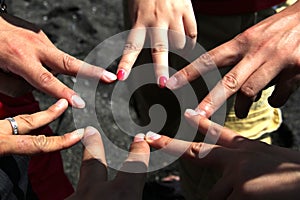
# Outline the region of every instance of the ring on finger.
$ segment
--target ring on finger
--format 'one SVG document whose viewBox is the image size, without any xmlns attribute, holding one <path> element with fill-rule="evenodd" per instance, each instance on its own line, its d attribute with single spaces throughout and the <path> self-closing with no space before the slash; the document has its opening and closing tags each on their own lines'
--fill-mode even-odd
<svg viewBox="0 0 300 200">
<path fill-rule="evenodd" d="M 16 135 L 18 134 L 18 125 L 14 118 L 10 117 L 4 119 L 7 120 L 10 122 L 10 123 L 13 130 L 13 134 Z"/>
</svg>

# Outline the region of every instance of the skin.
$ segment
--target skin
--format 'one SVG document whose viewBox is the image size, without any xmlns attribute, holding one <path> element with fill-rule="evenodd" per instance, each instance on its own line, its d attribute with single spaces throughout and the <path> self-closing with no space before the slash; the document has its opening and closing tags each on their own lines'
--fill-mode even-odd
<svg viewBox="0 0 300 200">
<path fill-rule="evenodd" d="M 300 39 L 299 35 L 300 31 L 300 27 L 298 22 L 300 17 L 300 2 L 298 1 L 283 11 L 270 17 L 245 31 L 226 43 L 212 50 L 201 56 L 192 63 L 175 74 L 168 81 L 166 85 L 171 89 L 176 89 L 195 79 L 211 70 L 216 66 L 220 68 L 230 66 L 235 66 L 224 77 L 198 106 L 196 110 L 208 118 L 231 96 L 236 93 L 235 108 L 236 115 L 240 118 L 246 117 L 253 102 L 259 99 L 260 92 L 266 87 L 275 84 L 275 89 L 269 99 L 269 104 L 274 107 L 279 107 L 283 105 L 291 94 L 298 88 L 300 81 L 300 72 L 299 47 Z"/>
<path fill-rule="evenodd" d="M 45 125 L 53 121 L 57 118 L 68 108 L 68 103 L 66 99 L 61 99 L 46 110 L 29 115 L 19 115 L 14 118 L 18 125 L 18 135 L 12 135 L 12 128 L 10 122 L 7 120 L 0 120 L 0 136 L 1 140 L 0 145 L 0 156 L 11 154 L 30 155 L 51 152 L 64 149 L 72 146 L 78 142 L 83 136 L 83 130 L 77 130 L 71 133 L 68 133 L 62 136 L 55 136 L 47 137 L 41 133 L 41 135 L 25 135 L 32 131 Z"/>
<path fill-rule="evenodd" d="M 39 28 L 32 24 L 16 17 L 5 14 L 0 14 L 0 30 L 1 34 L 0 39 L 1 46 L 0 47 L 0 69 L 5 72 L 14 77 L 19 76 L 26 80 L 32 86 L 54 97 L 67 99 L 70 105 L 79 108 L 83 108 L 85 105 L 83 100 L 71 89 L 57 79 L 54 75 L 58 73 L 74 76 L 80 71 L 82 75 L 101 80 L 108 83 L 116 80 L 116 76 L 113 74 L 99 67 L 87 64 L 82 61 L 77 59 L 58 49 L 54 45 L 43 32 Z"/>
<path fill-rule="evenodd" d="M 137 0 L 129 0 L 128 4 L 132 24 L 132 28 L 127 39 L 123 55 L 118 66 L 118 73 L 121 69 L 126 73 L 121 80 L 125 80 L 128 76 L 131 69 L 142 49 L 146 39 L 146 34 L 148 34 L 150 38 L 152 50 L 152 56 L 154 67 L 158 85 L 160 82 L 160 77 L 169 78 L 168 65 L 168 57 L 169 41 L 171 46 L 176 49 L 193 48 L 196 42 L 197 30 L 196 22 L 192 6 L 190 0 L 155 0 L 151 1 Z M 146 29 L 150 27 L 152 29 Z M 187 35 L 189 39 L 186 38 Z"/>
<path fill-rule="evenodd" d="M 297 199 L 300 194 L 300 153 L 293 150 L 270 145 L 257 141 L 247 139 L 230 130 L 219 125 L 200 115 L 198 115 L 193 112 L 187 112 L 186 116 L 193 125 L 198 127 L 201 133 L 214 137 L 219 134 L 219 139 L 217 145 L 202 143 L 190 142 L 174 139 L 164 136 L 160 136 L 147 133 L 146 138 L 147 142 L 153 147 L 174 155 L 181 155 L 186 159 L 191 160 L 200 167 L 214 168 L 222 173 L 221 177 L 211 190 L 207 198 L 215 200 L 222 199 L 243 199 L 247 200 L 254 199 L 262 200 L 267 199 L 273 200 L 288 199 Z"/>
<path fill-rule="evenodd" d="M 146 176 L 147 167 L 149 162 L 150 150 L 149 146 L 144 139 L 145 135 L 143 134 L 138 134 L 131 145 L 129 154 L 121 169 L 113 180 L 107 180 L 107 167 L 104 148 L 99 132 L 95 128 L 88 127 L 85 132 L 85 135 L 83 140 L 84 148 L 83 156 L 78 187 L 75 193 L 67 199 L 69 200 L 94 199 L 99 199 L 116 200 L 124 199 L 127 200 L 137 200 L 142 199 L 142 194 Z M 122 171 L 131 171 L 132 173 Z"/>
</svg>

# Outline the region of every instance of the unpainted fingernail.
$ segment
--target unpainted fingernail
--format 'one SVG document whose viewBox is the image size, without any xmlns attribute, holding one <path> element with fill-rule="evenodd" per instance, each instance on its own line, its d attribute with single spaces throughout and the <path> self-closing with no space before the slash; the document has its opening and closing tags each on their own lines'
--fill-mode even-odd
<svg viewBox="0 0 300 200">
<path fill-rule="evenodd" d="M 83 99 L 79 96 L 77 95 L 73 95 L 72 98 L 72 103 L 74 107 L 79 108 L 84 108 L 85 107 L 85 103 Z"/>
<path fill-rule="evenodd" d="M 117 79 L 122 81 L 123 79 L 124 81 L 126 73 L 125 70 L 121 69 L 120 69 L 117 74 Z"/>
<path fill-rule="evenodd" d="M 165 88 L 166 86 L 167 81 L 167 77 L 163 76 L 160 76 L 158 80 L 158 84 L 160 88 Z"/>
<path fill-rule="evenodd" d="M 84 129 L 79 129 L 71 133 L 77 137 L 82 138 L 84 134 Z"/>
<path fill-rule="evenodd" d="M 167 80 L 166 83 L 166 87 L 172 90 L 175 89 L 179 88 L 178 87 L 178 79 L 174 76 L 173 76 Z"/>
<path fill-rule="evenodd" d="M 61 99 L 55 103 L 56 107 L 59 109 L 64 108 L 67 104 L 68 106 L 68 104 L 67 100 L 63 99 Z"/>
<path fill-rule="evenodd" d="M 84 136 L 85 138 L 93 135 L 98 133 L 98 130 L 95 128 L 91 126 L 89 126 L 85 129 L 84 134 Z"/>
<path fill-rule="evenodd" d="M 196 112 L 200 115 L 206 117 L 207 117 L 207 112 L 199 108 L 196 108 L 195 111 Z"/>
<path fill-rule="evenodd" d="M 145 140 L 145 134 L 140 133 L 138 134 L 134 137 L 134 142 L 141 142 Z"/>
<path fill-rule="evenodd" d="M 206 116 L 206 115 L 205 111 L 203 111 L 199 109 L 194 110 L 192 109 L 186 109 L 185 114 L 188 116 L 192 116 L 190 117 L 196 116 L 200 116 L 198 115 L 202 116 Z"/>
<path fill-rule="evenodd" d="M 105 70 L 103 73 L 104 78 L 109 80 L 112 81 L 116 80 L 117 78 L 118 77 L 114 74 L 110 72 Z"/>
<path fill-rule="evenodd" d="M 156 140 L 162 137 L 161 136 L 161 135 L 158 134 L 151 131 L 149 131 L 146 135 L 146 139 L 149 140 Z"/>
</svg>

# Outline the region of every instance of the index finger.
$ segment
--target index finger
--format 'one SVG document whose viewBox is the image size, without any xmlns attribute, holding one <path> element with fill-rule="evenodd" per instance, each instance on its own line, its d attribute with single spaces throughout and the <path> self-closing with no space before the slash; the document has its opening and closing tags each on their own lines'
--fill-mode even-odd
<svg viewBox="0 0 300 200">
<path fill-rule="evenodd" d="M 124 47 L 123 54 L 119 63 L 117 73 L 117 78 L 122 81 L 127 79 L 131 70 L 141 51 L 144 45 L 145 40 L 146 36 L 146 28 L 142 27 L 136 27 L 131 30 L 130 30 L 126 43 Z"/>
<path fill-rule="evenodd" d="M 193 110 L 187 109 L 185 113 L 185 116 L 192 125 L 198 128 L 200 132 L 204 135 L 214 139 L 214 141 L 217 141 L 217 144 L 228 148 L 238 148 L 245 145 L 249 144 L 249 139 L 246 138 L 240 135 L 229 129 L 218 124 L 213 122 L 207 118 L 203 116 L 197 112 Z"/>
<path fill-rule="evenodd" d="M 33 86 L 39 90 L 57 98 L 63 98 L 67 100 L 71 105 L 77 108 L 83 108 L 85 107 L 85 103 L 83 99 L 74 91 L 68 87 L 59 80 L 51 73 L 40 64 L 41 63 L 36 62 L 36 63 L 27 67 L 21 71 L 23 77 Z"/>
<path fill-rule="evenodd" d="M 191 142 L 180 140 L 157 134 L 152 132 L 148 132 L 146 136 L 147 142 L 153 147 L 161 150 L 169 154 L 176 156 L 182 156 L 186 159 L 190 159 L 196 163 L 202 166 L 213 167 L 224 167 L 228 163 L 228 159 L 230 156 L 231 151 L 230 150 L 217 145 L 213 145 L 205 143 L 199 142 Z"/>
<path fill-rule="evenodd" d="M 177 89 L 207 73 L 208 72 L 215 69 L 232 65 L 237 63 L 240 59 L 241 50 L 239 48 L 238 43 L 234 40 L 232 40 L 208 52 L 203 54 L 194 61 L 173 75 L 167 82 L 166 86 L 172 90 Z"/>
</svg>

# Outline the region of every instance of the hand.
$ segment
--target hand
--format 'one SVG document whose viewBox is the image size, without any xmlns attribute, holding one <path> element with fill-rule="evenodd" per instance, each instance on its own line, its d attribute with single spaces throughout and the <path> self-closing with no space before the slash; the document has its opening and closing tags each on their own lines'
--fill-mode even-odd
<svg viewBox="0 0 300 200">
<path fill-rule="evenodd" d="M 129 155 L 127 159 L 124 163 L 121 171 L 117 174 L 115 179 L 110 181 L 107 180 L 107 166 L 105 157 L 105 153 L 101 137 L 98 131 L 92 127 L 88 127 L 85 132 L 83 142 L 84 146 L 83 159 L 81 167 L 80 176 L 77 191 L 67 199 L 70 200 L 75 200 L 88 199 L 92 200 L 100 198 L 104 200 L 118 200 L 122 199 L 127 200 L 137 200 L 142 199 L 142 195 L 144 183 L 145 183 L 147 167 L 149 162 L 150 150 L 149 146 L 144 139 L 145 134 L 138 134 L 131 145 Z"/>
<path fill-rule="evenodd" d="M 0 68 L 6 72 L 11 72 L 22 77 L 34 87 L 44 92 L 57 98 L 65 98 L 73 106 L 79 108 L 83 108 L 85 105 L 84 101 L 72 90 L 57 79 L 53 74 L 60 73 L 75 76 L 80 71 L 82 75 L 94 78 L 101 79 L 102 81 L 109 82 L 116 80 L 116 76 L 113 74 L 101 68 L 87 64 L 57 49 L 54 45 L 41 30 L 32 24 L 16 17 L 5 14 L 0 14 L 0 30 L 1 34 L 0 39 Z"/>
<path fill-rule="evenodd" d="M 235 105 L 235 109 L 236 115 L 240 118 L 246 117 L 253 102 L 258 99 L 261 91 L 266 87 L 275 84 L 275 89 L 269 99 L 269 104 L 274 107 L 280 107 L 285 103 L 292 92 L 299 86 L 300 76 L 300 62 L 299 57 L 300 27 L 297 23 L 300 15 L 300 2 L 297 3 L 283 11 L 272 16 L 247 30 L 236 37 L 232 40 L 216 48 L 201 56 L 196 60 L 185 68 L 178 72 L 167 81 L 167 86 L 171 89 L 175 89 L 200 76 L 213 69 L 215 65 L 221 68 L 234 65 L 234 68 L 229 72 L 223 78 L 198 106 L 197 111 L 209 118 L 232 94 L 237 93 Z"/>
<path fill-rule="evenodd" d="M 165 136 L 161 136 L 150 133 L 146 134 L 146 139 L 151 146 L 158 149 L 163 149 L 165 152 L 176 155 L 181 155 L 186 159 L 193 160 L 196 166 L 203 167 L 214 168 L 222 172 L 222 176 L 211 190 L 209 194 L 209 199 L 246 199 L 266 199 L 270 200 L 277 199 L 297 199 L 300 194 L 300 153 L 292 150 L 266 144 L 262 142 L 247 139 L 230 130 L 212 122 L 202 116 L 187 112 L 186 117 L 195 125 L 199 127 L 201 133 L 205 133 L 210 137 L 215 137 L 219 135 L 218 145 L 214 145 L 205 143 L 188 142 L 169 138 Z"/>
<path fill-rule="evenodd" d="M 119 80 L 125 80 L 128 76 L 132 67 L 141 51 L 145 42 L 147 30 L 150 37 L 152 50 L 152 57 L 158 84 L 162 87 L 164 87 L 166 81 L 169 76 L 168 67 L 168 44 L 170 39 L 170 44 L 174 46 L 177 49 L 181 49 L 187 46 L 192 49 L 196 42 L 197 30 L 196 22 L 191 2 L 190 0 L 153 0 L 149 1 L 139 0 L 132 0 L 128 2 L 131 20 L 133 25 L 126 42 L 124 52 L 119 64 L 117 75 Z M 186 34 L 191 39 L 186 38 Z"/>
<path fill-rule="evenodd" d="M 68 105 L 67 101 L 65 99 L 61 99 L 56 103 L 47 109 L 47 110 L 36 113 L 29 115 L 19 115 L 14 118 L 17 123 L 18 127 L 18 135 L 12 135 L 13 130 L 9 121 L 7 120 L 0 120 L 0 136 L 1 140 L 0 147 L 0 156 L 10 154 L 14 154 L 31 155 L 41 153 L 51 152 L 64 149 L 70 147 L 80 141 L 83 136 L 83 130 L 78 130 L 71 133 L 66 134 L 62 136 L 55 136 L 47 137 L 44 135 L 39 135 L 35 136 L 31 135 L 25 135 L 33 130 L 48 124 L 53 121 L 63 113 L 67 109 Z"/>
</svg>

